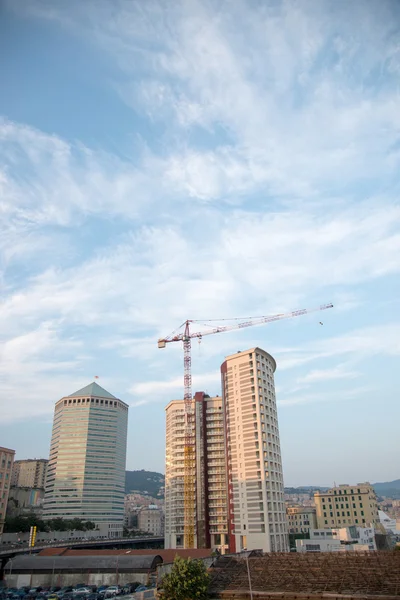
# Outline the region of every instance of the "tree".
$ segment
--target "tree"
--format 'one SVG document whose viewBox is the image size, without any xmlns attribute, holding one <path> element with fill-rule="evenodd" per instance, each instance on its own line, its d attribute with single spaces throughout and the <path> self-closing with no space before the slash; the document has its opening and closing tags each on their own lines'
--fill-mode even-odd
<svg viewBox="0 0 400 600">
<path fill-rule="evenodd" d="M 209 576 L 203 562 L 198 560 L 184 559 L 178 556 L 175 559 L 171 572 L 165 575 L 162 580 L 162 591 L 161 595 L 164 600 L 202 600 L 208 598 Z"/>
</svg>

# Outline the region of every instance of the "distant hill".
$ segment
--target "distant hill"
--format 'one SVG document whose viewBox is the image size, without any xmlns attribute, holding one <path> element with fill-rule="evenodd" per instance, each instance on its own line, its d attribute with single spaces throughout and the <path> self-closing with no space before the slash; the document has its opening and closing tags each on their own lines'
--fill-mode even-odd
<svg viewBox="0 0 400 600">
<path fill-rule="evenodd" d="M 329 488 L 326 487 L 310 486 L 303 486 L 299 487 L 285 487 L 283 491 L 287 494 L 299 495 L 297 494 L 309 494 L 311 497 L 315 491 L 325 491 Z"/>
<path fill-rule="evenodd" d="M 165 477 L 163 474 L 156 472 L 152 472 L 144 470 L 140 470 L 136 471 L 126 471 L 125 482 L 125 492 L 128 493 L 135 491 L 157 498 L 164 498 L 164 493 Z"/>
<path fill-rule="evenodd" d="M 164 498 L 165 476 L 160 473 L 141 470 L 135 471 L 126 471 L 125 486 L 126 493 L 132 492 L 133 490 L 153 497 Z M 382 482 L 373 484 L 375 491 L 378 496 L 384 496 L 396 499 L 400 499 L 400 479 L 389 482 Z M 325 486 L 302 486 L 297 488 L 291 487 L 285 487 L 285 493 L 290 494 L 310 494 L 311 497 L 315 490 L 325 491 L 329 488 Z"/>
<path fill-rule="evenodd" d="M 400 499 L 400 479 L 388 482 L 377 483 L 373 484 L 375 491 L 378 496 L 384 496 L 395 499 Z"/>
</svg>

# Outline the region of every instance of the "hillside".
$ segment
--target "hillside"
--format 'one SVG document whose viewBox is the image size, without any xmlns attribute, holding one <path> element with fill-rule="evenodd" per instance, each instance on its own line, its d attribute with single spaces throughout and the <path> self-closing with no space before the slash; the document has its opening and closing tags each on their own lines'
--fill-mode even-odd
<svg viewBox="0 0 400 600">
<path fill-rule="evenodd" d="M 153 497 L 163 498 L 164 494 L 165 476 L 160 473 L 141 470 L 135 471 L 126 471 L 125 488 L 126 493 L 130 493 L 134 490 Z M 400 479 L 389 482 L 383 482 L 372 484 L 375 490 L 377 495 L 400 499 Z M 302 486 L 297 488 L 289 487 L 284 489 L 286 494 L 308 494 L 312 495 L 315 490 L 326 491 L 328 488 L 324 486 L 319 487 L 315 486 Z"/>
<path fill-rule="evenodd" d="M 163 498 L 164 496 L 164 492 L 165 478 L 163 474 L 144 470 L 139 470 L 137 471 L 126 471 L 125 484 L 125 492 L 128 493 L 135 491 L 154 497 Z"/>
<path fill-rule="evenodd" d="M 395 499 L 400 499 L 400 479 L 389 482 L 385 482 L 377 483 L 373 484 L 375 491 L 378 496 L 383 496 Z"/>
</svg>

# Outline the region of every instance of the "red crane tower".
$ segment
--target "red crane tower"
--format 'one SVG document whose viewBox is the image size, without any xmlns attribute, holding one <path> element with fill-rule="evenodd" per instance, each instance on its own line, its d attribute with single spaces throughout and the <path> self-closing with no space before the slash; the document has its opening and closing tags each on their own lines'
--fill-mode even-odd
<svg viewBox="0 0 400 600">
<path fill-rule="evenodd" d="M 270 323 L 276 321 L 300 316 L 314 312 L 332 308 L 334 304 L 326 304 L 312 309 L 302 309 L 287 313 L 248 319 L 231 325 L 218 326 L 202 332 L 190 332 L 190 325 L 194 323 L 203 323 L 202 321 L 192 320 L 187 320 L 174 332 L 168 336 L 158 340 L 158 348 L 165 348 L 167 343 L 176 342 L 182 342 L 184 353 L 184 403 L 185 425 L 184 464 L 184 548 L 194 548 L 195 516 L 195 498 L 194 477 L 195 443 L 193 428 L 193 422 L 194 414 L 192 402 L 191 348 L 191 339 L 196 338 L 200 340 L 205 336 L 248 327 Z"/>
</svg>

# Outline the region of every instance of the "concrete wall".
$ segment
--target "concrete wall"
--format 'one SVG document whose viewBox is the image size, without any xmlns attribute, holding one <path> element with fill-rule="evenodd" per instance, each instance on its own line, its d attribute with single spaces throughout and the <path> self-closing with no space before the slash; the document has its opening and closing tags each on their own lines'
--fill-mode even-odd
<svg viewBox="0 0 400 600">
<path fill-rule="evenodd" d="M 146 586 L 149 580 L 149 573 L 144 573 L 126 572 L 116 574 L 115 572 L 105 573 L 56 573 L 46 573 L 24 574 L 11 573 L 5 572 L 4 577 L 8 587 L 19 587 L 27 585 L 33 586 L 49 586 L 56 585 L 61 586 L 74 585 L 80 583 L 99 586 L 102 585 L 121 585 L 136 581 Z"/>
</svg>

